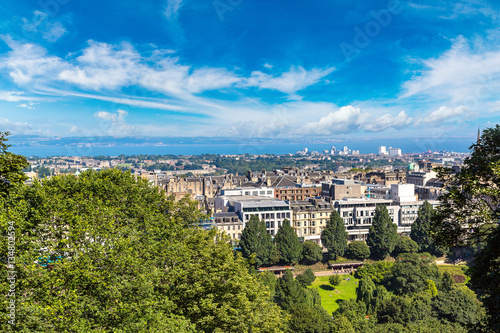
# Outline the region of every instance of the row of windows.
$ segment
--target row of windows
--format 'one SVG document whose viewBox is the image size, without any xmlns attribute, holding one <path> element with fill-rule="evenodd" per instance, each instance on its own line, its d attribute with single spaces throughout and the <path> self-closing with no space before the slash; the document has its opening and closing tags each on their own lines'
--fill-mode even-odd
<svg viewBox="0 0 500 333">
<path fill-rule="evenodd" d="M 326 213 L 319 212 L 321 213 L 316 213 L 302 214 L 298 214 L 296 215 L 298 219 L 307 218 L 314 218 L 319 217 L 326 216 L 326 217 L 330 215 L 332 213 L 324 212 Z"/>
<path fill-rule="evenodd" d="M 323 230 L 323 228 L 318 228 L 320 229 L 314 228 L 307 228 L 303 229 L 296 229 L 296 232 L 299 237 L 306 235 L 310 235 L 321 234 Z M 316 232 L 320 231 L 319 232 L 319 233 Z"/>
<path fill-rule="evenodd" d="M 300 227 L 302 226 L 307 227 L 308 225 L 308 221 L 297 221 L 293 223 L 296 227 Z M 309 226 L 315 227 L 316 226 L 316 222 L 319 222 L 312 220 L 314 221 L 309 221 Z M 326 221 L 326 220 L 321 220 L 320 219 L 319 224 L 322 225 L 327 222 Z"/>
<path fill-rule="evenodd" d="M 243 208 L 243 211 L 246 212 L 250 212 L 267 211 L 280 211 L 289 210 L 289 208 L 287 207 L 254 207 L 250 208 Z"/>
<path fill-rule="evenodd" d="M 237 230 L 241 230 L 241 225 L 239 225 L 238 224 L 237 229 L 236 228 L 236 226 L 234 225 L 232 226 L 227 226 L 227 229 L 228 231 L 233 230 Z M 222 225 L 221 230 L 225 230 L 225 227 L 223 226 Z"/>
<path fill-rule="evenodd" d="M 269 195 L 272 195 L 272 190 L 269 190 L 265 191 L 244 191 L 245 195 L 267 195 L 265 194 Z"/>
<path fill-rule="evenodd" d="M 245 214 L 245 220 L 247 221 L 250 219 L 251 215 L 255 215 L 261 219 L 275 219 L 275 215 L 276 217 L 276 219 L 285 218 L 289 219 L 290 217 L 290 213 L 288 212 L 286 213 L 265 213 L 257 215 L 258 214 Z"/>
</svg>

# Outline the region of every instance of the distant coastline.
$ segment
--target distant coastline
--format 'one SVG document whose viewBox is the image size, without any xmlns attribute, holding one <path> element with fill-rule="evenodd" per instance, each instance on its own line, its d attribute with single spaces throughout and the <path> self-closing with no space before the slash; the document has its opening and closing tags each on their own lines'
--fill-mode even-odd
<svg viewBox="0 0 500 333">
<path fill-rule="evenodd" d="M 212 154 L 292 154 L 307 147 L 311 151 L 316 151 L 320 153 L 336 145 L 337 149 L 347 146 L 351 149 L 359 150 L 360 154 L 377 153 L 380 145 L 401 148 L 402 153 L 417 153 L 429 151 L 468 152 L 468 148 L 474 141 L 469 138 L 441 138 L 437 140 L 427 139 L 403 139 L 349 140 L 332 142 L 316 143 L 321 140 L 314 140 L 288 143 L 283 140 L 257 139 L 251 139 L 247 142 L 235 143 L 236 142 L 224 143 L 220 138 L 218 142 L 207 142 L 203 140 L 187 139 L 182 143 L 176 142 L 159 144 L 154 142 L 126 142 L 122 140 L 106 143 L 102 141 L 98 142 L 71 142 L 65 143 L 62 139 L 57 146 L 54 141 L 48 142 L 40 141 L 32 145 L 25 140 L 12 140 L 8 142 L 12 145 L 10 151 L 21 155 L 42 157 L 49 156 L 97 156 L 101 155 L 108 156 L 148 154 L 149 155 L 189 155 Z"/>
</svg>

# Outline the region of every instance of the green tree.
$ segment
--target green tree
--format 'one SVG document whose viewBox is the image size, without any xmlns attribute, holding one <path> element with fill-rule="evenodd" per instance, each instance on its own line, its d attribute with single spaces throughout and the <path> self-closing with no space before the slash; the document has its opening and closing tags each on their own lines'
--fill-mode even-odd
<svg viewBox="0 0 500 333">
<path fill-rule="evenodd" d="M 14 226 L 16 237 L 16 262 L 18 298 L 16 309 L 16 330 L 28 332 L 77 332 L 100 331 L 140 332 L 184 332 L 277 331 L 285 326 L 284 316 L 277 306 L 271 303 L 267 289 L 253 276 L 249 274 L 247 260 L 235 254 L 226 237 L 214 229 L 207 231 L 193 226 L 202 216 L 196 208 L 196 203 L 185 198 L 177 202 L 143 180 L 137 180 L 130 174 L 111 169 L 100 172 L 88 171 L 78 176 L 59 176 L 21 188 L 8 199 L 9 212 L 0 211 L 1 237 L 6 237 L 10 225 Z M 6 331 L 6 297 L 2 305 L 2 331 Z M 0 257 L 7 257 L 7 246 L 3 241 L 0 246 Z M 5 280 L 0 282 L 1 293 L 6 294 L 9 287 Z M 6 267 L 1 265 L 0 274 L 7 276 Z M 45 265 L 48 259 L 53 261 L 50 265 Z"/>
<path fill-rule="evenodd" d="M 453 279 L 450 273 L 449 272 L 445 272 L 443 273 L 442 282 L 442 286 L 444 290 L 449 291 L 452 289 L 453 285 Z"/>
<path fill-rule="evenodd" d="M 385 206 L 381 205 L 377 205 L 372 225 L 370 226 L 367 239 L 367 243 L 370 248 L 371 254 L 375 259 L 383 259 L 389 255 L 393 251 L 397 241 L 397 225 L 393 223 Z"/>
<path fill-rule="evenodd" d="M 276 285 L 277 283 L 277 279 L 275 274 L 267 270 L 266 271 L 258 273 L 257 275 L 257 279 L 264 285 L 268 287 L 270 294 L 270 300 L 274 299 Z"/>
<path fill-rule="evenodd" d="M 362 241 L 353 241 L 348 244 L 346 251 L 346 257 L 351 259 L 362 260 L 367 259 L 370 255 L 370 250 L 366 242 Z"/>
<path fill-rule="evenodd" d="M 0 198 L 4 198 L 14 189 L 22 184 L 27 178 L 27 177 L 22 170 L 28 167 L 29 165 L 25 157 L 21 155 L 14 154 L 8 151 L 9 145 L 6 143 L 10 134 L 9 132 L 0 132 Z"/>
<path fill-rule="evenodd" d="M 263 221 L 259 220 L 257 216 L 252 215 L 250 219 L 246 224 L 241 235 L 239 243 L 244 257 L 249 258 L 252 254 L 256 255 L 255 259 L 257 267 L 264 265 L 273 265 L 276 261 L 276 251 L 271 235 L 267 232 L 265 224 Z"/>
<path fill-rule="evenodd" d="M 418 252 L 428 252 L 440 256 L 444 254 L 445 248 L 436 246 L 434 241 L 430 234 L 431 222 L 435 215 L 435 211 L 431 204 L 426 200 L 423 204 L 419 209 L 417 218 L 412 225 L 411 229 L 410 238 L 417 243 L 418 247 Z"/>
<path fill-rule="evenodd" d="M 309 240 L 305 241 L 302 245 L 303 249 L 302 256 L 303 254 L 303 259 L 305 263 L 310 265 L 322 260 L 323 254 L 321 246 L 319 246 L 316 242 Z"/>
<path fill-rule="evenodd" d="M 469 271 L 473 288 L 480 291 L 483 295 L 482 300 L 485 306 L 488 311 L 490 327 L 492 331 L 500 331 L 500 227 L 497 227 L 497 231 L 491 236 L 489 238 L 484 249 L 476 255 L 472 266 Z"/>
<path fill-rule="evenodd" d="M 440 197 L 440 204 L 437 209 L 431 225 L 431 233 L 438 245 L 451 246 L 472 243 L 478 248 L 478 242 L 484 242 L 483 250 L 475 258 L 471 276 L 471 284 L 482 292 L 484 304 L 488 310 L 490 327 L 492 331 L 500 331 L 500 290 L 499 286 L 500 276 L 499 264 L 500 258 L 499 244 L 500 232 L 498 225 L 500 218 L 500 124 L 494 127 L 485 129 L 477 142 L 470 147 L 471 155 L 465 161 L 460 171 L 456 174 L 452 174 L 452 169 L 440 169 L 438 175 L 445 183 L 447 192 Z M 484 227 L 493 224 L 494 228 Z"/>
<path fill-rule="evenodd" d="M 282 277 L 279 278 L 276 285 L 276 289 L 275 296 L 274 300 L 282 309 L 289 310 L 295 305 L 300 304 L 307 304 L 308 300 L 307 294 L 305 290 L 300 283 L 293 278 L 293 274 L 290 269 L 286 269 Z"/>
<path fill-rule="evenodd" d="M 397 261 L 391 268 L 390 272 L 384 277 L 384 284 L 390 292 L 391 291 L 397 295 L 409 295 L 416 293 L 422 292 L 426 289 L 428 279 L 433 280 L 438 285 L 440 281 L 440 274 L 435 264 L 426 259 L 421 259 L 417 257 L 407 258 Z"/>
<path fill-rule="evenodd" d="M 45 166 L 40 166 L 37 170 L 38 177 L 41 179 L 45 178 L 46 177 L 51 175 L 51 172 L 49 168 Z"/>
<path fill-rule="evenodd" d="M 356 276 L 361 279 L 362 278 L 368 277 L 376 283 L 378 284 L 382 282 L 386 275 L 390 273 L 392 266 L 394 265 L 393 262 L 387 261 L 379 261 L 377 262 L 364 264 L 362 267 L 358 268 L 356 272 Z"/>
<path fill-rule="evenodd" d="M 308 286 L 309 286 L 315 281 L 316 277 L 313 272 L 311 268 L 308 268 L 303 274 L 297 275 L 296 280 L 301 283 L 301 285 L 305 287 Z"/>
<path fill-rule="evenodd" d="M 482 326 L 486 318 L 486 314 L 484 308 L 483 308 L 473 292 L 469 290 L 466 291 L 461 289 L 454 289 L 449 292 L 440 294 L 433 305 L 434 306 L 434 310 L 438 318 L 451 322 L 457 322 L 465 327 L 474 328 L 474 326 Z"/>
<path fill-rule="evenodd" d="M 341 281 L 341 277 L 338 275 L 332 275 L 329 277 L 329 281 L 330 285 L 334 286 L 335 287 L 339 285 L 340 285 Z"/>
<path fill-rule="evenodd" d="M 367 314 L 373 314 L 375 310 L 375 296 L 376 286 L 370 278 L 362 278 L 359 282 L 358 286 L 356 289 L 357 300 L 364 303 L 366 307 Z"/>
<path fill-rule="evenodd" d="M 302 303 L 292 306 L 289 312 L 291 316 L 287 332 L 294 333 L 329 333 L 332 329 L 333 321 L 330 315 L 320 306 L 312 307 Z"/>
<path fill-rule="evenodd" d="M 350 321 L 345 316 L 341 315 L 336 317 L 335 316 L 333 323 L 333 332 L 344 333 L 355 333 L 355 331 Z"/>
<path fill-rule="evenodd" d="M 392 256 L 396 257 L 401 254 L 404 253 L 414 253 L 418 251 L 418 244 L 409 237 L 401 235 L 398 235 L 396 245 L 392 253 Z"/>
<path fill-rule="evenodd" d="M 335 259 L 339 256 L 343 256 L 346 246 L 347 246 L 348 234 L 345 229 L 344 223 L 337 211 L 333 211 L 327 224 L 325 228 L 321 234 L 321 239 L 322 243 L 328 250 L 329 255 Z"/>
<path fill-rule="evenodd" d="M 274 240 L 275 244 L 280 256 L 280 261 L 285 264 L 298 263 L 302 258 L 302 253 L 303 249 L 301 244 L 295 231 L 291 226 L 290 221 L 285 219 L 282 224 L 279 228 L 277 232 Z"/>
</svg>

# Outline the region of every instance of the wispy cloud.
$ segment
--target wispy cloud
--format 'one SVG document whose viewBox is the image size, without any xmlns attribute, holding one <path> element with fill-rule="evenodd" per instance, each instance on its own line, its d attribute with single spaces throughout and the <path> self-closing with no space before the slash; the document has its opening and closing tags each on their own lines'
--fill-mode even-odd
<svg viewBox="0 0 500 333">
<path fill-rule="evenodd" d="M 309 71 L 300 66 L 296 67 L 292 66 L 289 71 L 277 76 L 270 75 L 259 71 L 254 71 L 244 84 L 246 86 L 257 87 L 263 89 L 270 89 L 280 91 L 289 94 L 294 94 L 298 91 L 317 83 L 323 78 L 333 72 L 335 68 L 317 69 L 313 69 Z"/>
<path fill-rule="evenodd" d="M 120 137 L 131 136 L 137 134 L 137 130 L 134 126 L 129 124 L 125 122 L 125 117 L 128 113 L 123 110 L 119 110 L 115 113 L 112 113 L 104 111 L 95 112 L 94 117 L 104 120 L 108 126 L 105 130 L 107 135 L 110 135 L 116 137 Z"/>
<path fill-rule="evenodd" d="M 402 97 L 423 96 L 430 96 L 436 99 L 447 100 L 454 104 L 461 104 L 465 105 L 487 100 L 493 96 L 500 86 L 500 49 L 486 50 L 484 46 L 476 41 L 474 47 L 470 47 L 470 42 L 462 37 L 455 40 L 451 49 L 437 58 L 422 60 L 423 69 L 410 80 L 403 84 L 404 93 Z"/>
<path fill-rule="evenodd" d="M 183 0 L 167 0 L 166 8 L 164 12 L 164 13 L 167 18 L 167 19 L 172 20 L 177 19 L 179 10 L 183 6 L 184 2 Z"/>
<path fill-rule="evenodd" d="M 33 16 L 31 20 L 26 18 L 22 18 L 23 23 L 22 28 L 26 34 L 30 35 L 35 34 L 41 35 L 41 37 L 49 42 L 55 42 L 67 33 L 66 29 L 61 22 L 50 19 L 49 15 L 48 13 L 37 10 L 33 12 Z"/>
<path fill-rule="evenodd" d="M 11 132 L 17 134 L 23 134 L 27 135 L 32 134 L 36 134 L 38 131 L 33 130 L 32 126 L 27 122 L 21 122 L 11 121 L 8 119 L 3 118 L 5 119 L 0 118 L 0 126 L 4 132 L 5 131 Z"/>
</svg>

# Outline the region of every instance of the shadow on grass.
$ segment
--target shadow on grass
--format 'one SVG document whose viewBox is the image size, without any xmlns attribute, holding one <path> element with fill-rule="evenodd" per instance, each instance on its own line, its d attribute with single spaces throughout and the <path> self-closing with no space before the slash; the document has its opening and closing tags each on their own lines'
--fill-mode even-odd
<svg viewBox="0 0 500 333">
<path fill-rule="evenodd" d="M 321 285 L 318 287 L 324 290 L 331 291 L 335 289 L 330 285 L 322 284 L 324 285 Z"/>
</svg>

